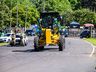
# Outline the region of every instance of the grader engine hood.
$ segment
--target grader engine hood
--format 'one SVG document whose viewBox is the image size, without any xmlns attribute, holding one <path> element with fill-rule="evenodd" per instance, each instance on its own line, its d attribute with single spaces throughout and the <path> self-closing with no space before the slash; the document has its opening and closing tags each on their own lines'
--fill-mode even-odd
<svg viewBox="0 0 96 72">
<path fill-rule="evenodd" d="M 59 41 L 59 37 L 60 37 L 59 33 L 57 34 L 54 32 L 53 34 L 52 29 L 43 29 L 43 31 L 41 32 L 43 32 L 41 37 L 44 41 L 45 39 L 45 44 L 47 45 L 51 44 L 56 45 Z"/>
</svg>

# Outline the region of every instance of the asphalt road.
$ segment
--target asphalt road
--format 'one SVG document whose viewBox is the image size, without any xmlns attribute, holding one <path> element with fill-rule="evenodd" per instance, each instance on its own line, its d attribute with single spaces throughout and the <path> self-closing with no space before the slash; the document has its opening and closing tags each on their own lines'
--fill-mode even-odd
<svg viewBox="0 0 96 72">
<path fill-rule="evenodd" d="M 0 47 L 0 72 L 96 72 L 95 69 L 96 64 L 96 60 L 95 56 L 90 57 L 91 51 L 92 53 L 92 49 L 91 45 L 82 40 L 78 38 L 66 38 L 66 42 L 65 46 L 66 44 L 64 51 L 60 52 L 59 53 L 58 48 L 52 48 L 43 50 L 45 51 L 35 52 L 33 49 L 33 37 L 29 37 L 29 42 L 27 46 L 25 47 L 10 47 L 6 46 Z"/>
</svg>

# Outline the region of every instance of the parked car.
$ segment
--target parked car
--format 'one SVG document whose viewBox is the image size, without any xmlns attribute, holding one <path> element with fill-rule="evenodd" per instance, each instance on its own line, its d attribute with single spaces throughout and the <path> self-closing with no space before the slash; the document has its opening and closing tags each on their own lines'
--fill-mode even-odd
<svg viewBox="0 0 96 72">
<path fill-rule="evenodd" d="M 60 34 L 66 36 L 64 37 L 68 37 L 69 32 L 68 31 L 67 29 L 62 29 L 61 31 L 60 29 Z"/>
<path fill-rule="evenodd" d="M 11 38 L 12 33 L 11 35 L 11 33 L 9 33 L 2 35 L 0 38 L 0 42 L 10 42 Z"/>
<path fill-rule="evenodd" d="M 28 39 L 26 35 L 25 34 L 21 35 L 20 34 L 16 34 L 15 38 L 13 35 L 11 38 L 10 45 L 13 46 L 18 45 L 23 46 L 27 45 L 28 41 Z"/>
<path fill-rule="evenodd" d="M 0 38 L 2 36 L 2 32 L 0 32 Z"/>
<path fill-rule="evenodd" d="M 26 32 L 25 32 L 27 36 L 34 36 L 35 35 L 35 31 L 31 30 L 26 30 Z"/>
<path fill-rule="evenodd" d="M 91 35 L 89 30 L 88 29 L 84 29 L 80 34 L 80 38 L 89 38 Z"/>
</svg>

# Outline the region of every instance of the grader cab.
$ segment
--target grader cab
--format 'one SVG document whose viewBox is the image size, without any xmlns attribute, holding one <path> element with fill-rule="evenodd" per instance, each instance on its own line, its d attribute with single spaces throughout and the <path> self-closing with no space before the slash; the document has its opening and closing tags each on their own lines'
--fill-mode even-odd
<svg viewBox="0 0 96 72">
<path fill-rule="evenodd" d="M 59 31 L 60 25 L 60 20 L 61 22 L 60 17 L 60 16 L 58 12 L 44 12 L 46 13 L 41 13 L 40 15 L 39 26 L 39 30 L 36 37 L 34 39 L 34 48 L 36 51 L 40 51 L 40 50 L 44 49 L 44 46 L 58 46 L 59 48 L 58 47 L 59 51 L 63 51 L 63 50 L 65 46 L 65 40 L 63 36 L 61 36 Z"/>
</svg>

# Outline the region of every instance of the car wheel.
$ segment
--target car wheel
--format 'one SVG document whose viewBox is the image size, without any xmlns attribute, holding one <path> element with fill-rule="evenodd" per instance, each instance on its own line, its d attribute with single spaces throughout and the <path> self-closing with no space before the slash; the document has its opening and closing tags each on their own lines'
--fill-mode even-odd
<svg viewBox="0 0 96 72">
<path fill-rule="evenodd" d="M 10 39 L 8 39 L 7 42 L 8 44 L 10 41 Z"/>
<path fill-rule="evenodd" d="M 83 38 L 83 36 L 80 36 L 80 38 Z"/>
<path fill-rule="evenodd" d="M 10 40 L 10 45 L 13 46 L 15 46 L 15 42 L 12 40 L 11 42 Z"/>
<path fill-rule="evenodd" d="M 25 46 L 27 46 L 28 42 L 25 41 Z"/>
<path fill-rule="evenodd" d="M 90 38 L 92 36 L 88 35 L 87 38 Z"/>
</svg>

